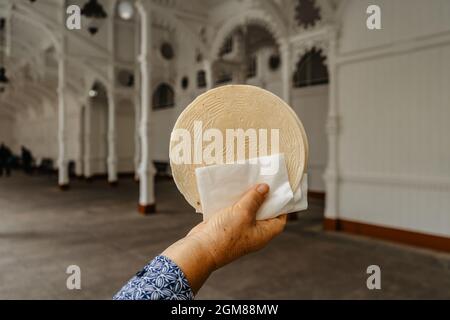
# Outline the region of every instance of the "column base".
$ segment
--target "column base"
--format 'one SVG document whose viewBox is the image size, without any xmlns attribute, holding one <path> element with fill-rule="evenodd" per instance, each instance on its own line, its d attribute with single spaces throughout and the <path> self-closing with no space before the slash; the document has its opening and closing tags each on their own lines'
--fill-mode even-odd
<svg viewBox="0 0 450 320">
<path fill-rule="evenodd" d="M 152 204 L 144 205 L 139 204 L 138 207 L 138 212 L 144 215 L 155 213 L 156 213 L 156 204 Z"/>
<path fill-rule="evenodd" d="M 109 185 L 112 187 L 117 187 L 118 185 L 118 181 L 108 181 Z"/>
<path fill-rule="evenodd" d="M 69 188 L 69 184 L 59 184 L 59 188 L 61 191 L 65 191 L 69 190 L 70 186 Z"/>
</svg>

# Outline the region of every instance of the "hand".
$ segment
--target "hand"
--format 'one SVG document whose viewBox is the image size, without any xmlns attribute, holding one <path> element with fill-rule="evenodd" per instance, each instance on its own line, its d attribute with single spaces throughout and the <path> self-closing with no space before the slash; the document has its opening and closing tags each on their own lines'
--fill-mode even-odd
<svg viewBox="0 0 450 320">
<path fill-rule="evenodd" d="M 173 260 L 182 269 L 195 293 L 199 289 L 211 272 L 246 254 L 263 248 L 270 240 L 283 231 L 288 216 L 283 215 L 273 219 L 260 221 L 256 221 L 256 213 L 264 201 L 270 187 L 265 184 L 260 184 L 251 189 L 234 205 L 219 212 L 206 221 L 199 224 L 190 231 L 187 236 L 166 249 L 162 254 Z"/>
</svg>

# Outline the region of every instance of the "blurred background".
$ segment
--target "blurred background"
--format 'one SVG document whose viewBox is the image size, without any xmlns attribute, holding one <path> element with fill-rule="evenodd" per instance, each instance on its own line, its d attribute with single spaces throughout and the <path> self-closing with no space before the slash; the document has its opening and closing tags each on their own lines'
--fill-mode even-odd
<svg viewBox="0 0 450 320">
<path fill-rule="evenodd" d="M 346 299 L 450 298 L 450 1 L 446 0 L 137 0 L 0 0 L 0 299 L 108 299 L 146 263 L 202 220 L 177 191 L 171 176 L 168 152 L 170 133 L 179 114 L 195 97 L 211 88 L 228 84 L 251 84 L 272 91 L 290 104 L 305 126 L 310 145 L 308 211 L 292 215 L 285 232 L 262 251 L 246 257 L 214 273 L 197 298 L 290 299 Z M 81 272 L 81 290 L 69 290 L 66 285 L 69 265 L 79 265 Z M 373 264 L 381 268 L 381 290 L 367 289 L 367 268 Z"/>
</svg>

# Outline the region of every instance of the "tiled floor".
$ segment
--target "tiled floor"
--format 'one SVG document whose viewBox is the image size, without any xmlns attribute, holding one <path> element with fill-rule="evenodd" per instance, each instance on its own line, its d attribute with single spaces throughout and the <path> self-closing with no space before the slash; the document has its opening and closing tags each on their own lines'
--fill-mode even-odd
<svg viewBox="0 0 450 320">
<path fill-rule="evenodd" d="M 41 176 L 27 177 L 17 173 L 11 178 L 0 178 L 0 299 L 108 299 L 137 271 L 149 260 L 172 242 L 181 237 L 201 219 L 182 198 L 171 181 L 157 181 L 158 214 L 142 217 L 136 211 L 138 185 L 130 180 L 122 180 L 117 188 L 110 188 L 105 181 L 74 181 L 69 192 L 61 192 L 55 186 L 55 179 Z M 321 218 L 323 204 L 319 201 L 311 201 L 308 213 L 301 215 L 298 221 L 290 222 L 285 232 L 263 250 L 234 262 L 212 275 L 200 292 L 197 298 L 297 299 L 358 298 L 376 299 L 383 298 L 450 298 L 450 255 L 412 248 L 364 238 L 321 231 Z M 366 288 L 366 268 L 373 264 L 380 265 L 382 273 L 382 290 L 371 291 Z M 81 269 L 82 290 L 71 290 L 66 289 L 66 267 L 77 264 Z"/>
</svg>

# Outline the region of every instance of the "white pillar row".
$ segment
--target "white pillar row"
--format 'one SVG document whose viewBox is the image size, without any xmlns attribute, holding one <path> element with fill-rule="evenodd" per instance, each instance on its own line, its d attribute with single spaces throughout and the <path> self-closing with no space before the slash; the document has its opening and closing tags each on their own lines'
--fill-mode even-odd
<svg viewBox="0 0 450 320">
<path fill-rule="evenodd" d="M 291 46 L 288 39 L 282 41 L 280 45 L 281 56 L 282 68 L 282 98 L 287 104 L 291 105 L 291 91 L 292 85 L 291 80 L 292 76 L 291 67 Z"/>
<path fill-rule="evenodd" d="M 141 161 L 139 171 L 140 194 L 139 201 L 139 212 L 145 214 L 156 212 L 154 189 L 154 178 L 156 171 L 151 157 L 150 122 L 151 115 L 149 94 L 150 82 L 150 56 L 151 50 L 150 37 L 151 33 L 150 10 L 144 7 L 144 3 L 140 0 L 136 4 L 140 16 L 141 26 L 141 49 L 139 58 L 141 73 L 141 98 L 140 123 Z"/>
<path fill-rule="evenodd" d="M 118 177 L 117 170 L 117 162 L 116 139 L 116 116 L 115 93 L 114 86 L 110 86 L 108 89 L 108 155 L 107 159 L 108 175 L 108 182 L 112 185 L 116 185 Z"/>
<path fill-rule="evenodd" d="M 66 120 L 66 110 L 65 87 L 66 64 L 64 39 L 62 45 L 58 55 L 58 125 L 58 183 L 61 190 L 67 190 L 69 186 L 68 162 L 67 158 L 66 149 L 67 138 L 66 140 L 66 126 L 65 128 Z"/>
<path fill-rule="evenodd" d="M 84 115 L 84 164 L 83 168 L 84 170 L 83 174 L 86 179 L 90 179 L 92 177 L 91 154 L 91 124 L 92 104 L 92 100 L 89 98 L 87 98 L 85 106 Z"/>
<path fill-rule="evenodd" d="M 337 42 L 336 35 L 334 32 L 329 41 L 328 59 L 329 79 L 329 107 L 327 123 L 326 125 L 328 138 L 328 160 L 327 167 L 324 174 L 324 178 L 326 191 L 325 219 L 338 220 L 339 206 L 338 200 L 339 196 L 338 189 L 339 178 L 338 169 L 338 148 L 339 120 L 337 102 L 337 86 L 336 81 L 337 67 L 336 60 Z M 325 223 L 325 228 L 336 228 L 337 224 L 336 222 L 334 227 Z"/>
</svg>

